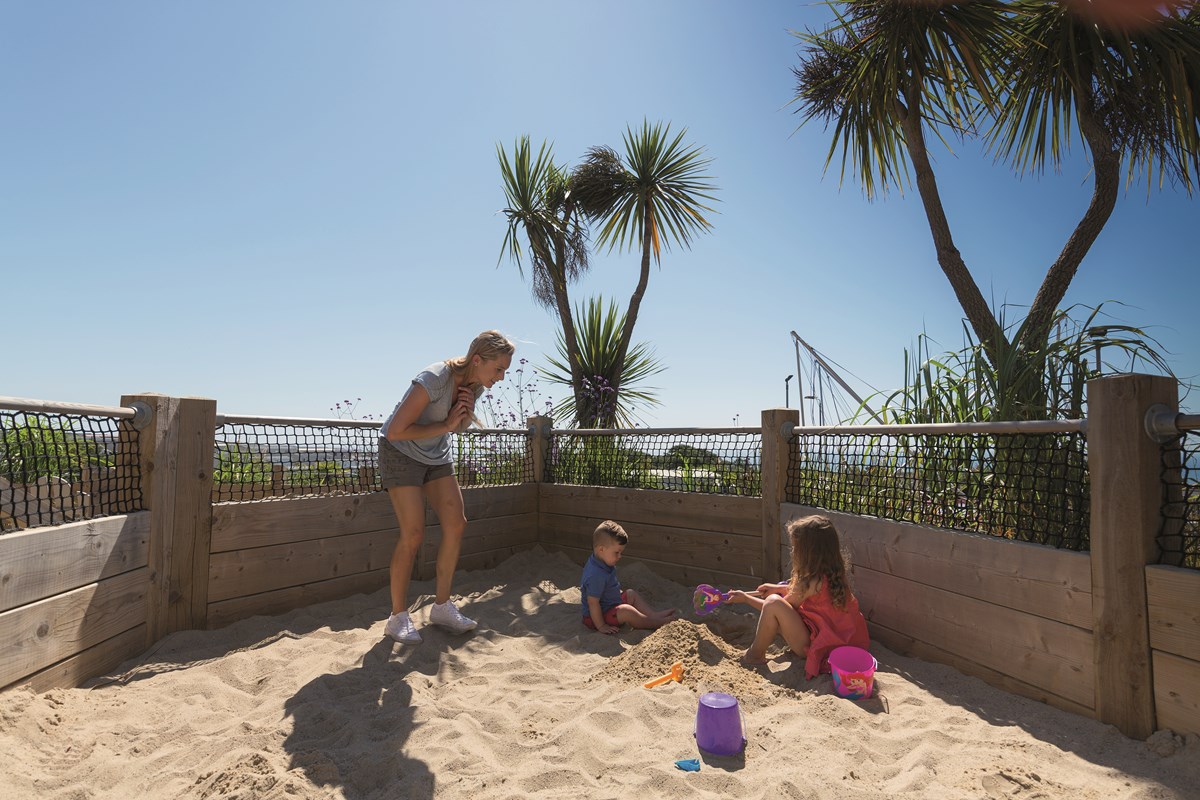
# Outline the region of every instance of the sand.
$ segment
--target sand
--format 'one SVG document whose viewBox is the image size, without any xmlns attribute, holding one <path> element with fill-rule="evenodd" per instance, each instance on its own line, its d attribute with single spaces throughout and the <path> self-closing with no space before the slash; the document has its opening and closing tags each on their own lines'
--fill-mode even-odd
<svg viewBox="0 0 1200 800">
<path fill-rule="evenodd" d="M 426 627 L 422 645 L 400 646 L 383 637 L 386 589 L 273 617 L 255 617 L 215 631 L 180 632 L 86 688 L 35 693 L 19 688 L 0 694 L 0 798 L 203 798 L 773 798 L 1200 798 L 1200 738 L 1161 731 L 1145 741 L 1130 740 L 1109 726 L 1004 692 L 946 667 L 897 655 L 877 644 L 871 647 L 879 662 L 874 698 L 856 701 L 837 697 L 828 675 L 805 681 L 802 662 L 778 653 L 765 668 L 746 669 L 735 659 L 752 634 L 755 618 L 743 608 L 723 608 L 701 619 L 690 608 L 691 589 L 663 580 L 639 564 L 621 565 L 622 583 L 641 590 L 655 606 L 681 608 L 681 617 L 658 631 L 591 632 L 580 625 L 578 567 L 564 557 L 537 550 L 516 556 L 493 570 L 460 573 L 455 582 L 464 612 L 480 621 L 480 630 L 459 637 Z M 693 733 L 699 693 L 724 691 L 737 697 L 745 720 L 746 750 L 735 757 L 699 753 Z M 667 672 L 676 660 L 684 664 L 683 680 L 648 689 L 642 683 Z M 432 584 L 414 583 L 418 624 L 427 619 Z M 699 772 L 681 771 L 676 760 L 700 758 Z"/>
</svg>

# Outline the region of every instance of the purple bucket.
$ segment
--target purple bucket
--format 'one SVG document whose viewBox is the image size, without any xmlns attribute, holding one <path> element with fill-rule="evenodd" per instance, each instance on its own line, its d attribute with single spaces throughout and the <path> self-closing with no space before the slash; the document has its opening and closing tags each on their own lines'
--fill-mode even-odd
<svg viewBox="0 0 1200 800">
<path fill-rule="evenodd" d="M 746 742 L 743 731 L 741 713 L 736 698 L 726 693 L 710 692 L 700 696 L 696 719 L 695 736 L 699 749 L 711 754 L 725 756 L 734 755 L 742 751 Z"/>
</svg>

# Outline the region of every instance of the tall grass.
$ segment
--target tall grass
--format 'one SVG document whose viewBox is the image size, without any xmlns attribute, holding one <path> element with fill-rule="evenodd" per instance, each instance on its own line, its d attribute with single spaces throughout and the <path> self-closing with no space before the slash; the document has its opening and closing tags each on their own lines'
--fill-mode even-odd
<svg viewBox="0 0 1200 800">
<path fill-rule="evenodd" d="M 942 436 L 897 434 L 843 440 L 830 445 L 802 441 L 794 491 L 835 502 L 839 509 L 1078 549 L 1087 549 L 1089 483 L 1085 438 L 1067 434 L 958 434 Z M 964 347 L 935 356 L 928 335 L 919 336 L 914 350 L 904 352 L 905 387 L 884 396 L 877 416 L 886 424 L 913 424 L 1080 419 L 1087 415 L 1086 383 L 1099 375 L 1142 368 L 1171 374 L 1158 342 L 1140 328 L 1108 322 L 1102 304 L 1076 319 L 1082 305 L 1058 312 L 1044 346 L 1031 352 L 1008 347 L 993 360 L 964 323 Z M 875 394 L 856 412 L 856 421 L 866 421 L 866 406 L 882 397 Z M 1008 341 L 1021 341 L 1021 329 L 1005 329 Z M 803 448 L 815 446 L 821 453 L 805 453 Z"/>
</svg>

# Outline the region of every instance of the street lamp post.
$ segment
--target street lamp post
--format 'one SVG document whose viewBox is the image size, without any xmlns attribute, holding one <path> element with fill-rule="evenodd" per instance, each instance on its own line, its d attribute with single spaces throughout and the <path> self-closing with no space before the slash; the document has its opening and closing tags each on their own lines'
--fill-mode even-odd
<svg viewBox="0 0 1200 800">
<path fill-rule="evenodd" d="M 789 394 L 789 385 L 790 381 L 794 376 L 794 374 L 789 374 L 785 379 L 785 408 L 790 407 Z"/>
</svg>

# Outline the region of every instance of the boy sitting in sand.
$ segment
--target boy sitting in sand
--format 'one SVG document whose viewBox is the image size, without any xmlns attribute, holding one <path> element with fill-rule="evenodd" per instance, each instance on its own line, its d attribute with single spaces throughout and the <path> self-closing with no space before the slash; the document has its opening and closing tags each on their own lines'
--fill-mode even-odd
<svg viewBox="0 0 1200 800">
<path fill-rule="evenodd" d="M 622 590 L 616 574 L 616 566 L 628 542 L 628 536 L 622 526 L 610 519 L 598 524 L 593 534 L 593 553 L 588 559 L 583 569 L 581 583 L 582 622 L 586 626 L 605 634 L 617 633 L 621 624 L 629 624 L 632 628 L 649 629 L 659 628 L 675 617 L 676 609 L 657 611 L 651 608 L 635 589 Z"/>
</svg>

